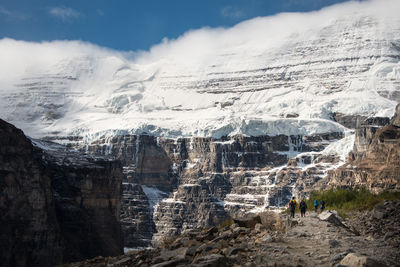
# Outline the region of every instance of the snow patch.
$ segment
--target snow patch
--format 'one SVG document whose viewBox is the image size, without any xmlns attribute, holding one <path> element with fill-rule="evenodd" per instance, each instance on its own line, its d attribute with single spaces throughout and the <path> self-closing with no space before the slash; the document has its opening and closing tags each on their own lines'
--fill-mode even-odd
<svg viewBox="0 0 400 267">
<path fill-rule="evenodd" d="M 154 187 L 150 187 L 143 185 L 141 186 L 145 194 L 148 199 L 150 209 L 150 213 L 153 214 L 154 210 L 154 208 L 160 201 L 168 196 L 168 194 Z"/>
</svg>

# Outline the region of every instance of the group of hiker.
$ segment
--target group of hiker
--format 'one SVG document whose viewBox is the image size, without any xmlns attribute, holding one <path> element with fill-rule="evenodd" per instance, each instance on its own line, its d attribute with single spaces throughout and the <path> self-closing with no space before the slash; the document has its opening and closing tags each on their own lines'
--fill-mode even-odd
<svg viewBox="0 0 400 267">
<path fill-rule="evenodd" d="M 291 200 L 290 200 L 288 205 L 290 210 L 290 214 L 293 219 L 295 215 L 295 211 L 297 203 L 294 196 Z M 319 202 L 316 198 L 314 201 L 314 208 L 315 212 L 318 212 L 318 208 L 319 206 L 321 213 L 325 208 L 325 202 L 326 201 L 322 200 Z M 304 217 L 306 213 L 307 207 L 307 205 L 304 199 L 302 199 L 299 205 L 300 211 L 301 213 L 301 217 Z"/>
</svg>

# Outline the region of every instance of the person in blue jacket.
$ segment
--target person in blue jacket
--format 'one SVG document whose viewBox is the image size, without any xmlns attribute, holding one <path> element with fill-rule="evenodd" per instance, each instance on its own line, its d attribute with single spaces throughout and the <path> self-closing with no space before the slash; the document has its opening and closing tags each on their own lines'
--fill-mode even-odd
<svg viewBox="0 0 400 267">
<path fill-rule="evenodd" d="M 318 210 L 319 203 L 317 199 L 316 200 L 315 198 L 314 203 L 315 212 L 319 211 Z"/>
</svg>

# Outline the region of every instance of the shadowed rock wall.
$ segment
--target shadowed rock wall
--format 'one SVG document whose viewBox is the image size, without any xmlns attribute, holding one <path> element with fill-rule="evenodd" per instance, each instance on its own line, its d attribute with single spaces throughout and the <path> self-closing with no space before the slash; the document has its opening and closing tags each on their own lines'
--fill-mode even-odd
<svg viewBox="0 0 400 267">
<path fill-rule="evenodd" d="M 80 260 L 101 255 L 105 256 L 118 255 L 122 253 L 122 240 L 119 223 L 122 173 L 120 162 L 102 157 L 94 157 L 67 150 L 64 146 L 34 140 L 35 145 L 18 129 L 0 119 L 0 258 L 1 266 L 53 266 L 60 263 Z"/>
<path fill-rule="evenodd" d="M 55 203 L 51 186 L 51 176 L 41 160 L 40 154 L 36 152 L 30 141 L 26 138 L 22 131 L 0 119 L 0 244 L 0 265 L 5 266 L 52 266 L 62 261 L 62 242 L 55 210 Z"/>
</svg>

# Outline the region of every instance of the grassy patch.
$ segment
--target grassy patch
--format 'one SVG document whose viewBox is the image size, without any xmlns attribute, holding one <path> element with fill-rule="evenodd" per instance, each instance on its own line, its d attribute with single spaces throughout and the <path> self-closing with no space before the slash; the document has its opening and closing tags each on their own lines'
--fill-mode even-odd
<svg viewBox="0 0 400 267">
<path fill-rule="evenodd" d="M 356 189 L 350 189 L 336 188 L 323 191 L 313 191 L 307 201 L 308 210 L 312 210 L 314 207 L 313 203 L 316 198 L 319 202 L 323 199 L 326 204 L 326 209 L 337 210 L 341 215 L 345 215 L 347 212 L 359 210 L 370 210 L 376 205 L 383 202 L 385 200 L 400 200 L 400 192 L 385 192 L 378 194 L 374 194 L 368 190 L 364 188 Z"/>
</svg>

